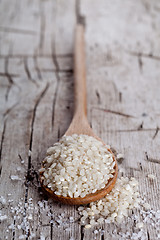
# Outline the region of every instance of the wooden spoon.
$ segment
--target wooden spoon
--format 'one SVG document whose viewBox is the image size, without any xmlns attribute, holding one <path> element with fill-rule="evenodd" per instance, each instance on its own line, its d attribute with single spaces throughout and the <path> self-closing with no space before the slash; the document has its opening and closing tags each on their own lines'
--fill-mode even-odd
<svg viewBox="0 0 160 240">
<path fill-rule="evenodd" d="M 84 26 L 80 24 L 78 24 L 76 28 L 75 45 L 74 68 L 74 92 L 75 90 L 74 97 L 75 106 L 74 115 L 72 121 L 68 129 L 65 134 L 69 136 L 73 134 L 83 134 L 94 137 L 95 138 L 100 141 L 105 145 L 102 140 L 93 133 L 93 131 L 89 125 L 87 118 L 87 113 L 86 90 L 86 82 L 85 59 L 85 53 L 84 30 Z M 77 198 L 73 198 L 61 196 L 56 195 L 52 190 L 43 185 L 43 180 L 41 180 L 41 174 L 40 176 L 40 180 L 42 187 L 43 190 L 51 197 L 55 200 L 60 202 L 63 203 L 71 205 L 78 205 L 90 203 L 90 202 L 98 200 L 103 197 L 112 190 L 116 182 L 118 172 L 118 168 L 116 160 L 113 154 L 110 149 L 107 150 L 112 153 L 114 161 L 116 162 L 115 166 L 115 170 L 114 177 L 108 181 L 108 182 L 104 188 L 95 192 L 94 194 L 89 194 L 87 195 L 83 198 L 79 197 Z"/>
</svg>

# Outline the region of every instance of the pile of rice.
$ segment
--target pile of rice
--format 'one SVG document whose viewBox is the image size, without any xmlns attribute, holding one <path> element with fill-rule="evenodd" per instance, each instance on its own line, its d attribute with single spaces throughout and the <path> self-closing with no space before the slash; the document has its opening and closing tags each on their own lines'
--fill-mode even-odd
<svg viewBox="0 0 160 240">
<path fill-rule="evenodd" d="M 108 223 L 113 222 L 121 223 L 124 217 L 127 217 L 129 213 L 129 210 L 136 208 L 139 208 L 141 200 L 138 190 L 138 183 L 136 179 L 135 178 L 121 177 L 122 178 L 118 179 L 114 187 L 110 193 L 105 196 L 105 197 L 98 201 L 90 203 L 89 206 L 80 206 L 78 209 L 79 213 L 81 216 L 81 223 L 85 225 L 87 227 L 85 228 L 89 228 L 93 225 L 95 225 L 98 223 L 103 223 L 104 221 Z"/>
</svg>

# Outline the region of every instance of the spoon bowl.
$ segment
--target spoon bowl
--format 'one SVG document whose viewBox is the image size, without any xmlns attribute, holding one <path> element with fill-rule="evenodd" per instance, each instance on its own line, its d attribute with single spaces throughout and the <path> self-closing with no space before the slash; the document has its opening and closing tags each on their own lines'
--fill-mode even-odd
<svg viewBox="0 0 160 240">
<path fill-rule="evenodd" d="M 98 190 L 94 193 L 90 194 L 87 195 L 83 198 L 80 197 L 76 198 L 65 197 L 60 195 L 56 195 L 52 190 L 47 187 L 43 185 L 43 181 L 42 181 L 40 177 L 40 179 L 42 190 L 49 196 L 47 197 L 51 197 L 54 201 L 59 202 L 64 204 L 73 205 L 79 205 L 88 204 L 88 203 L 96 201 L 102 198 L 111 191 L 114 186 L 116 182 L 118 173 L 118 168 L 116 163 L 115 168 L 114 176 L 111 180 L 110 178 L 108 182 L 105 187 L 105 188 Z"/>
<path fill-rule="evenodd" d="M 84 30 L 84 25 L 78 24 L 76 28 L 75 45 L 74 71 L 74 101 L 75 105 L 74 110 L 74 115 L 71 123 L 68 129 L 64 135 L 70 136 L 74 134 L 78 134 L 78 135 L 82 134 L 86 135 L 91 136 L 100 141 L 105 145 L 103 141 L 98 137 L 94 133 L 89 124 L 87 118 L 86 90 L 86 86 L 85 57 L 85 53 Z M 43 191 L 50 197 L 54 200 L 65 204 L 74 205 L 78 205 L 90 203 L 90 202 L 99 200 L 112 190 L 116 182 L 118 173 L 118 168 L 117 163 L 115 157 L 110 149 L 107 149 L 112 155 L 115 162 L 114 170 L 115 169 L 113 178 L 109 179 L 106 185 L 103 189 L 98 190 L 94 193 L 86 195 L 84 198 L 79 197 L 75 198 L 67 197 L 56 195 L 53 191 L 43 184 L 42 175 L 40 173 L 40 181 Z"/>
</svg>

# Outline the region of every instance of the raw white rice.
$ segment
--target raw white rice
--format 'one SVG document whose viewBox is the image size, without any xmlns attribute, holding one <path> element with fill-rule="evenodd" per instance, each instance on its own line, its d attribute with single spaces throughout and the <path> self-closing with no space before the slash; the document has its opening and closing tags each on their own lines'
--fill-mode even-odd
<svg viewBox="0 0 160 240">
<path fill-rule="evenodd" d="M 43 166 L 40 170 L 41 176 L 42 181 L 43 179 L 43 184 L 53 191 L 54 191 L 56 195 L 63 195 L 64 197 L 68 196 L 72 198 L 85 197 L 87 194 L 94 193 L 98 190 L 103 189 L 110 179 L 113 178 L 115 170 L 115 162 L 112 154 L 103 143 L 90 136 L 84 135 L 77 135 L 75 134 L 71 136 L 63 136 L 58 143 L 56 143 L 51 147 L 47 150 L 47 156 L 43 162 Z"/>
<path fill-rule="evenodd" d="M 121 177 L 122 178 L 118 179 L 114 187 L 110 193 L 105 196 L 105 197 L 98 201 L 90 203 L 89 206 L 80 206 L 78 209 L 79 213 L 81 216 L 81 223 L 84 224 L 94 225 L 97 223 L 103 223 L 105 220 L 107 223 L 114 222 L 121 223 L 124 217 L 128 217 L 129 209 L 138 208 L 141 201 L 138 190 L 138 183 L 135 178 Z M 143 226 L 139 224 L 139 225 L 136 226 L 140 228 Z"/>
</svg>

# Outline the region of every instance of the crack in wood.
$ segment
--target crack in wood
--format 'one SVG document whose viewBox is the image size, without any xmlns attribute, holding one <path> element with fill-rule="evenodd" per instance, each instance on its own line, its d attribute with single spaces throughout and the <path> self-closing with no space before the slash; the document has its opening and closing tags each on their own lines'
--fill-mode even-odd
<svg viewBox="0 0 160 240">
<path fill-rule="evenodd" d="M 50 229 L 51 227 L 50 232 L 50 239 L 52 240 L 53 238 L 53 213 L 50 207 L 51 218 Z"/>
<path fill-rule="evenodd" d="M 96 92 L 97 100 L 98 100 L 98 104 L 102 103 L 101 102 L 100 94 L 99 94 L 98 90 L 94 91 Z"/>
<path fill-rule="evenodd" d="M 38 33 L 36 31 L 23 29 L 19 29 L 6 27 L 0 27 L 0 32 L 6 32 L 10 33 L 23 34 L 31 35 L 35 35 Z"/>
<path fill-rule="evenodd" d="M 22 163 L 24 160 L 22 158 L 22 157 L 19 153 L 18 156 Z"/>
<path fill-rule="evenodd" d="M 55 69 L 41 69 L 42 72 L 59 72 L 59 73 L 61 72 L 64 73 L 62 72 L 67 73 L 73 73 L 73 69 L 59 69 L 58 71 Z M 38 70 L 37 68 L 36 70 Z"/>
<path fill-rule="evenodd" d="M 37 54 L 36 54 L 33 59 L 34 59 L 35 70 L 37 71 L 37 75 L 40 80 L 42 80 L 42 77 L 41 70 L 38 65 L 37 56 Z"/>
<path fill-rule="evenodd" d="M 61 135 L 60 132 L 60 127 L 58 127 L 58 137 L 57 135 L 58 139 L 59 140 Z"/>
<path fill-rule="evenodd" d="M 40 104 L 40 102 L 46 93 L 49 87 L 49 83 L 47 83 L 45 87 L 38 97 L 34 107 L 33 110 L 31 124 L 31 128 L 29 144 L 29 151 L 32 151 L 33 136 L 34 130 L 34 125 L 36 114 L 37 109 L 39 104 Z M 27 202 L 28 196 L 28 188 L 30 179 L 32 179 L 32 169 L 31 160 L 31 156 L 29 153 L 28 160 L 28 166 L 26 180 L 25 184 L 26 188 L 25 198 L 25 202 Z"/>
<path fill-rule="evenodd" d="M 14 226 L 12 233 L 12 240 L 15 240 L 15 225 L 16 221 L 14 220 L 13 224 Z"/>
<path fill-rule="evenodd" d="M 39 104 L 40 104 L 40 102 L 46 93 L 49 87 L 49 83 L 47 83 L 45 87 L 41 93 L 40 93 L 39 97 L 38 97 L 34 107 L 33 110 L 32 118 L 31 127 L 30 141 L 29 146 L 29 150 L 32 151 L 32 145 L 33 137 L 34 125 L 36 114 L 37 109 Z M 29 163 L 31 158 L 31 157 L 29 154 L 28 160 L 29 158 Z M 29 165 L 29 169 L 31 167 L 30 163 Z"/>
<path fill-rule="evenodd" d="M 138 59 L 138 63 L 140 72 L 142 73 L 143 71 L 143 63 L 141 55 L 139 53 Z"/>
<path fill-rule="evenodd" d="M 26 218 L 27 213 L 26 215 L 27 210 L 26 205 L 28 198 L 28 185 L 29 184 L 25 183 L 25 188 L 26 186 L 25 191 L 25 197 L 24 208 L 23 215 L 23 219 L 27 219 Z M 26 238 L 26 240 L 28 240 L 29 235 L 30 231 L 31 230 L 27 229 L 29 231 L 24 234 L 27 235 Z"/>
<path fill-rule="evenodd" d="M 16 103 L 14 105 L 7 109 L 6 110 L 3 114 L 4 119 L 5 118 L 18 104 L 18 102 Z"/>
<path fill-rule="evenodd" d="M 49 83 L 47 83 L 45 87 L 38 97 L 34 106 L 33 111 L 31 123 L 31 130 L 29 144 L 29 151 L 32 151 L 33 136 L 34 130 L 34 125 L 36 114 L 37 109 L 40 102 L 46 93 L 49 87 Z M 26 213 L 27 209 L 26 208 L 26 204 L 28 200 L 28 197 L 29 183 L 32 179 L 33 180 L 33 171 L 31 161 L 31 155 L 29 155 L 28 158 L 28 165 L 26 178 L 25 185 L 25 196 L 24 213 L 24 218 L 26 217 Z M 26 240 L 27 239 L 28 239 L 30 232 L 28 231 Z M 22 158 L 20 154 L 18 154 L 19 157 L 22 162 Z M 34 175 L 35 174 L 37 175 L 36 171 L 34 171 Z"/>
<path fill-rule="evenodd" d="M 26 73 L 28 80 L 29 80 L 34 84 L 37 86 L 38 86 L 38 85 L 34 79 L 32 78 L 31 73 L 28 66 L 28 58 L 24 58 L 24 69 Z"/>
<path fill-rule="evenodd" d="M 62 72 L 67 73 L 73 74 L 74 70 L 72 69 L 59 69 L 60 74 L 61 72 L 64 73 Z"/>
<path fill-rule="evenodd" d="M 80 230 L 81 236 L 81 238 L 79 239 L 83 240 L 84 238 L 84 226 L 81 226 L 81 230 L 80 228 L 81 232 Z"/>
<path fill-rule="evenodd" d="M 146 54 L 146 53 L 131 51 L 127 50 L 126 52 L 133 56 L 141 57 L 153 59 L 154 60 L 158 60 L 159 62 L 160 58 L 159 56 L 156 56 L 151 53 Z"/>
<path fill-rule="evenodd" d="M 17 58 L 24 58 L 22 59 L 27 58 L 34 58 L 35 55 L 33 54 L 16 54 L 12 55 L 14 54 L 9 54 L 5 55 L 1 54 L 0 57 L 1 59 L 10 58 L 14 58 L 12 59 Z M 67 53 L 69 54 L 56 54 L 56 57 L 59 58 L 72 58 L 73 56 L 73 54 L 71 53 Z M 52 55 L 43 53 L 39 53 L 37 56 L 37 57 L 42 58 L 52 58 Z"/>
<path fill-rule="evenodd" d="M 44 226 L 42 224 L 42 219 L 40 218 L 41 214 L 41 210 L 39 206 L 38 207 L 38 214 L 39 218 L 38 218 L 40 226 Z M 50 227 L 50 224 L 49 225 Z"/>
<path fill-rule="evenodd" d="M 0 76 L 5 77 L 9 78 L 8 77 L 10 78 L 15 77 L 20 77 L 18 76 L 20 75 L 11 73 L 5 74 L 7 73 L 0 72 Z"/>
<path fill-rule="evenodd" d="M 149 153 L 145 152 L 146 159 L 148 162 L 149 156 L 148 158 L 148 154 Z"/>
<path fill-rule="evenodd" d="M 117 130 L 109 130 L 106 132 L 114 132 L 112 133 L 117 132 L 123 132 L 121 133 L 130 132 L 142 132 L 153 131 L 157 130 L 155 128 L 151 129 L 153 128 L 147 129 L 143 129 L 145 128 L 141 129 L 131 129 Z"/>
<path fill-rule="evenodd" d="M 158 128 L 160 127 L 157 127 L 155 133 L 152 138 L 154 140 L 156 137 L 160 129 Z"/>
<path fill-rule="evenodd" d="M 149 157 L 147 152 L 145 152 L 146 159 L 145 157 L 145 159 L 149 162 L 160 164 L 160 160 L 152 158 Z"/>
<path fill-rule="evenodd" d="M 147 229 L 147 234 L 148 240 L 150 240 L 150 235 Z"/>
<path fill-rule="evenodd" d="M 2 152 L 4 139 L 6 128 L 7 119 L 6 121 L 5 119 L 3 126 L 2 134 L 1 138 L 0 147 L 0 175 L 1 177 L 2 167 L 1 161 L 2 159 Z"/>
<path fill-rule="evenodd" d="M 120 112 L 108 109 L 99 108 L 95 107 L 91 108 L 94 109 L 109 113 L 114 114 L 125 117 L 130 118 L 136 118 L 134 116 Z"/>
<path fill-rule="evenodd" d="M 45 34 L 45 17 L 43 8 L 42 4 L 42 0 L 39 1 L 40 15 L 40 27 L 39 42 L 39 53 L 42 53 L 43 51 L 44 42 Z"/>
<path fill-rule="evenodd" d="M 142 123 L 138 126 L 137 130 L 142 130 L 143 128 L 143 120 Z"/>
<path fill-rule="evenodd" d="M 56 78 L 57 82 L 56 85 L 55 92 L 52 105 L 52 117 L 51 121 L 52 129 L 53 131 L 54 124 L 55 110 L 56 102 L 58 94 L 59 87 L 60 81 L 59 70 L 59 66 L 56 54 L 56 50 L 55 41 L 53 41 L 52 44 L 52 59 L 53 65 L 54 65 L 56 70 L 55 73 Z"/>
<path fill-rule="evenodd" d="M 122 92 L 119 92 L 119 102 L 122 102 Z"/>
<path fill-rule="evenodd" d="M 6 58 L 5 61 L 5 67 L 4 65 L 5 71 L 5 75 L 7 78 L 9 83 L 9 87 L 8 85 L 5 97 L 6 101 L 8 100 L 9 93 L 11 89 L 12 85 L 14 85 L 15 84 L 12 78 L 11 73 L 10 75 L 8 70 L 9 64 L 9 58 Z"/>
<path fill-rule="evenodd" d="M 102 231 L 101 234 L 100 238 L 101 240 L 105 240 L 104 237 L 104 233 Z M 103 229 L 102 229 L 103 231 L 105 230 Z"/>
<path fill-rule="evenodd" d="M 139 163 L 140 169 L 142 172 L 143 170 L 142 163 L 141 162 Z"/>
</svg>

